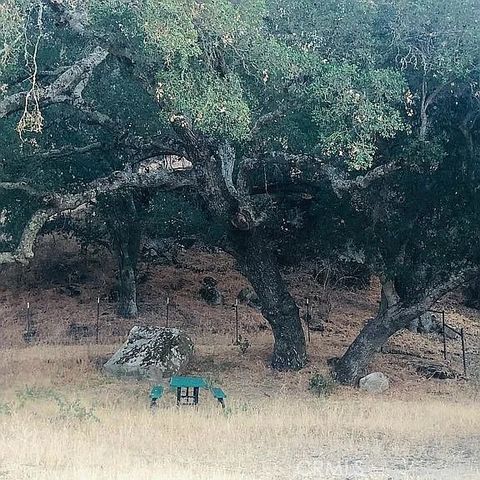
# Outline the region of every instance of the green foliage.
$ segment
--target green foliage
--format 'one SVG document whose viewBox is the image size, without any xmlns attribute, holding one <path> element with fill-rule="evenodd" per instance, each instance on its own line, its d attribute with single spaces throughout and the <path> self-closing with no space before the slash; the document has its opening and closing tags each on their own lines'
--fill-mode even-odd
<svg viewBox="0 0 480 480">
<path fill-rule="evenodd" d="M 397 0 L 392 3 L 385 13 L 389 17 L 393 40 L 393 47 L 397 49 L 398 59 L 402 68 L 410 68 L 425 74 L 432 80 L 436 82 L 447 82 L 467 76 L 478 59 L 479 24 L 478 26 L 479 5 L 477 0 L 461 0 L 454 2 L 431 0 Z"/>
<path fill-rule="evenodd" d="M 242 95 L 242 85 L 238 76 L 231 74 L 222 79 L 210 73 L 192 72 L 179 76 L 174 72 L 167 72 L 159 76 L 159 82 L 157 88 L 157 97 L 166 107 L 163 112 L 167 117 L 181 112 L 193 120 L 193 126 L 202 132 L 214 134 L 220 137 L 225 136 L 240 141 L 248 136 L 251 121 L 249 107 Z"/>
<path fill-rule="evenodd" d="M 22 45 L 24 19 L 23 2 L 12 0 L 3 0 L 0 4 L 0 80 L 6 68 L 10 63 L 14 61 L 20 50 Z M 6 86 L 0 84 L 0 95 L 6 91 Z"/>
<path fill-rule="evenodd" d="M 332 394 L 336 386 L 334 380 L 330 377 L 319 374 L 315 374 L 309 381 L 309 390 L 314 394 L 318 396 L 323 397 L 328 396 Z"/>
<path fill-rule="evenodd" d="M 62 395 L 51 388 L 33 387 L 27 387 L 24 389 L 17 392 L 18 408 L 24 408 L 27 403 L 43 400 L 53 401 L 58 408 L 58 414 L 54 419 L 68 421 L 92 421 L 97 422 L 100 420 L 95 416 L 93 408 L 84 407 L 78 399 L 71 401 L 67 399 Z"/>
<path fill-rule="evenodd" d="M 136 3 L 119 0 L 90 0 L 89 12 L 94 28 L 118 42 L 127 45 L 141 62 L 153 65 L 157 72 L 156 96 L 160 104 L 162 118 L 168 121 L 172 115 L 181 114 L 189 117 L 200 131 L 217 135 L 226 135 L 235 140 L 241 140 L 247 137 L 251 123 L 250 108 L 245 94 L 246 86 L 242 75 L 256 75 L 257 82 L 261 81 L 268 65 L 256 64 L 256 58 L 252 58 L 252 50 L 260 57 L 263 52 L 262 43 L 272 47 L 272 38 L 266 38 L 262 23 L 264 8 L 263 1 L 253 0 L 238 3 L 227 0 L 211 0 L 201 3 L 191 0 L 146 0 Z M 264 54 L 262 60 L 266 61 L 269 56 Z"/>
<path fill-rule="evenodd" d="M 400 132 L 409 131 L 402 114 L 402 105 L 407 87 L 401 75 L 393 70 L 363 70 L 353 65 L 340 65 L 326 68 L 324 73 L 312 87 L 312 94 L 315 105 L 312 113 L 314 122 L 318 129 L 321 153 L 328 157 L 343 157 L 351 168 L 358 170 L 367 169 L 372 166 L 380 139 L 390 139 Z"/>
</svg>

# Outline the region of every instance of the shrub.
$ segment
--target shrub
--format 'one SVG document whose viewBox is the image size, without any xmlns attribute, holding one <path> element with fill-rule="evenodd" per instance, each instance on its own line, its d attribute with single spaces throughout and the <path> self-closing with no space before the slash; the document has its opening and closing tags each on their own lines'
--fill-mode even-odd
<svg viewBox="0 0 480 480">
<path fill-rule="evenodd" d="M 319 374 L 315 374 L 309 381 L 309 390 L 313 393 L 318 396 L 327 396 L 334 392 L 335 384 L 334 380 L 330 377 Z"/>
</svg>

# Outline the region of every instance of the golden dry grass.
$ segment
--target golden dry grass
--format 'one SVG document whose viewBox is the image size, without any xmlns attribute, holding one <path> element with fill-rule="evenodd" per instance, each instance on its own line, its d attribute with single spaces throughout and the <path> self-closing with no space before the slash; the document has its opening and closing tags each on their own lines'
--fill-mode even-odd
<svg viewBox="0 0 480 480">
<path fill-rule="evenodd" d="M 474 392 L 466 389 L 456 395 L 445 389 L 443 395 L 417 394 L 415 400 L 400 390 L 381 397 L 369 397 L 343 388 L 327 399 L 313 397 L 306 389 L 307 374 L 275 374 L 254 364 L 242 372 L 222 367 L 218 362 L 226 360 L 223 349 L 200 344 L 198 362 L 203 365 L 217 351 L 217 368 L 210 371 L 229 393 L 228 408 L 224 412 L 205 394 L 198 409 L 174 407 L 174 396 L 168 393 L 155 415 L 148 408 L 148 383 L 133 381 L 119 381 L 103 376 L 95 366 L 114 346 L 91 347 L 83 346 L 58 347 L 44 346 L 0 351 L 0 479 L 16 480 L 27 479 L 43 480 L 198 479 L 219 480 L 306 479 L 480 479 L 480 407 Z"/>
</svg>

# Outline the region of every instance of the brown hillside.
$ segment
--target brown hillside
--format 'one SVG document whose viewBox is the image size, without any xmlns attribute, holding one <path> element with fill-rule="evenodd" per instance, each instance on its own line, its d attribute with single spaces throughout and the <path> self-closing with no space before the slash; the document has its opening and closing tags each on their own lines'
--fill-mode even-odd
<svg viewBox="0 0 480 480">
<path fill-rule="evenodd" d="M 34 342 L 52 344 L 93 343 L 97 296 L 101 297 L 100 340 L 105 356 L 120 343 L 134 324 L 165 325 L 165 299 L 171 297 L 170 325 L 183 328 L 193 337 L 197 345 L 198 360 L 193 368 L 203 372 L 233 376 L 240 384 L 242 375 L 237 367 L 262 378 L 274 374 L 266 367 L 272 342 L 268 326 L 257 309 L 240 306 L 241 330 L 251 345 L 244 355 L 232 343 L 234 312 L 232 306 L 238 293 L 248 283 L 235 269 L 233 258 L 221 253 L 214 254 L 195 249 L 183 252 L 174 266 L 142 266 L 140 274 L 139 301 L 141 316 L 135 321 L 120 319 L 114 314 L 115 303 L 109 299 L 115 280 L 113 263 L 108 253 L 82 255 L 77 245 L 64 239 L 51 237 L 43 239 L 34 262 L 28 268 L 10 267 L 1 269 L 0 288 L 0 347 L 25 346 L 23 335 L 26 323 L 26 304 L 30 301 L 33 321 L 37 331 Z M 306 383 L 312 372 L 326 370 L 327 359 L 341 355 L 366 320 L 375 312 L 380 288 L 374 281 L 369 289 L 361 291 L 335 291 L 332 295 L 333 310 L 323 333 L 313 332 L 309 348 L 310 366 L 294 381 Z M 417 388 L 435 391 L 463 388 L 463 382 L 427 380 L 416 373 L 416 366 L 428 362 L 442 363 L 442 338 L 437 335 L 424 336 L 405 332 L 392 339 L 387 350 L 395 353 L 379 354 L 371 370 L 382 370 L 393 379 L 394 392 Z M 437 307 L 446 310 L 448 323 L 466 330 L 470 374 L 474 376 L 477 369 L 480 340 L 480 316 L 478 312 L 461 306 L 456 295 L 452 295 Z M 287 276 L 290 288 L 303 312 L 307 296 L 312 299 L 314 317 L 322 288 L 308 272 L 300 270 Z M 209 307 L 198 294 L 202 278 L 207 275 L 215 276 L 225 299 L 225 306 Z M 449 366 L 461 375 L 462 367 L 459 341 L 449 340 Z M 68 333 L 71 324 L 87 326 L 90 335 L 77 339 Z"/>
</svg>

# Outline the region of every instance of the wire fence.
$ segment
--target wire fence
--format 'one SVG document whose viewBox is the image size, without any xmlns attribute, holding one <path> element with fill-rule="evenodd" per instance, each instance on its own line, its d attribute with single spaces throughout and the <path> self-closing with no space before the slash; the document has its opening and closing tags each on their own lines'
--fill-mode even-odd
<svg viewBox="0 0 480 480">
<path fill-rule="evenodd" d="M 464 328 L 459 329 L 447 323 L 446 318 L 446 312 L 443 310 L 429 310 L 428 313 L 441 316 L 443 348 L 443 357 L 446 362 L 449 356 L 449 340 L 455 340 L 460 341 L 463 369 L 466 378 L 468 371 L 466 337 L 466 333 Z M 25 311 L 25 329 L 23 333 L 23 338 L 25 343 L 29 344 L 33 342 L 37 334 L 37 328 L 32 315 L 32 305 L 27 301 Z M 237 298 L 233 306 L 232 333 L 232 345 L 240 345 L 242 337 L 241 324 L 240 320 L 241 312 L 239 300 Z M 93 337 L 97 345 L 101 343 L 101 321 L 102 299 L 99 295 L 96 300 L 94 330 Z M 312 339 L 312 310 L 313 306 L 310 298 L 305 299 L 305 314 L 303 317 L 306 333 L 306 338 L 309 344 Z M 165 328 L 170 328 L 171 324 L 171 310 L 173 305 L 170 297 L 168 295 L 165 300 L 164 319 L 164 324 Z M 76 337 L 85 333 L 87 327 L 74 326 L 71 333 Z M 448 332 L 451 332 L 456 338 L 452 339 Z"/>
</svg>

